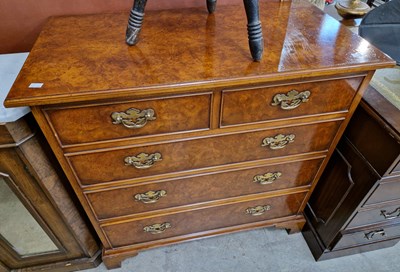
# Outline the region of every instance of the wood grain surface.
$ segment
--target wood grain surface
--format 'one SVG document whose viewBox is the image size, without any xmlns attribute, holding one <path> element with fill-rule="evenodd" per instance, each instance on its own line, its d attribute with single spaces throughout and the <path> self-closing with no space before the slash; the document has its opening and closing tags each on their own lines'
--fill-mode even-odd
<svg viewBox="0 0 400 272">
<path fill-rule="evenodd" d="M 96 192 L 92 192 L 87 194 L 90 203 L 99 219 L 104 219 L 166 208 L 204 202 L 226 198 L 244 195 L 290 188 L 307 185 L 311 184 L 322 160 L 318 159 L 315 160 L 305 161 L 274 165 L 211 175 L 204 175 L 196 177 L 168 180 L 164 182 L 154 181 L 148 184 L 118 188 L 114 187 Z M 155 203 L 145 203 L 135 200 L 134 195 L 144 193 L 151 190 L 154 191 L 161 190 L 165 190 L 167 194 Z M 253 181 L 256 175 L 262 174 L 279 172 L 283 175 L 272 183 L 263 185 Z"/>
<path fill-rule="evenodd" d="M 280 129 L 237 134 L 232 135 L 169 143 L 122 149 L 91 152 L 86 154 L 79 154 L 67 157 L 70 163 L 82 185 L 86 185 L 141 177 L 208 167 L 240 162 L 276 157 L 293 155 L 308 152 L 328 150 L 340 124 L 340 121 Z M 147 169 L 138 169 L 129 165 L 125 165 L 124 160 L 126 156 L 136 156 L 141 153 L 152 154 L 159 152 L 162 156 L 162 160 L 155 162 L 153 166 Z M 273 137 L 281 133 L 297 135 L 294 142 L 281 149 L 272 150 L 268 147 L 261 147 L 263 139 L 267 137 Z"/>
<path fill-rule="evenodd" d="M 311 76 L 358 72 L 395 65 L 393 61 L 367 42 L 351 32 L 330 16 L 323 13 L 315 7 L 303 1 L 288 2 L 264 1 L 260 3 L 260 20 L 262 21 L 265 47 L 263 61 L 254 64 L 248 51 L 245 14 L 242 5 L 229 5 L 210 16 L 204 8 L 196 9 L 151 11 L 147 12 L 139 42 L 136 46 L 129 47 L 124 41 L 127 13 L 63 17 L 50 19 L 44 28 L 5 102 L 5 106 L 14 106 L 48 104 L 99 99 L 113 99 L 120 97 L 149 94 L 155 91 L 172 92 L 215 88 L 219 86 L 239 86 L 244 83 L 251 84 L 281 79 L 305 78 Z M 29 85 L 36 82 L 45 83 L 41 89 L 30 89 Z"/>
<path fill-rule="evenodd" d="M 45 111 L 50 122 L 62 145 L 66 145 L 135 137 L 142 137 L 150 135 L 166 134 L 175 132 L 179 132 L 209 129 L 210 125 L 211 105 L 211 94 L 198 95 L 175 97 L 158 97 L 157 99 L 133 101 L 131 102 L 68 108 L 50 108 Z M 126 127 L 122 124 L 114 124 L 111 116 L 113 112 L 124 112 L 132 108 L 143 110 L 150 109 L 154 110 L 155 120 L 149 121 L 141 128 L 130 128 Z"/>
<path fill-rule="evenodd" d="M 119 247 L 148 241 L 152 241 L 175 236 L 215 229 L 275 218 L 289 216 L 297 213 L 305 195 L 304 193 L 301 193 L 278 197 L 262 199 L 228 205 L 206 209 L 202 209 L 188 212 L 156 217 L 152 218 L 110 225 L 102 227 L 114 247 Z M 160 234 L 144 233 L 143 227 L 157 223 L 163 223 L 165 222 L 171 223 L 171 228 Z M 271 209 L 263 214 L 258 216 L 253 216 L 246 213 L 246 208 L 257 206 L 259 205 L 270 205 Z"/>
<path fill-rule="evenodd" d="M 115 0 L 111 1 L 107 0 L 71 0 L 67 1 L 59 0 L 16 0 L 12 1 L 0 1 L 0 17 L 3 23 L 0 26 L 0 53 L 4 53 L 27 52 L 31 50 L 43 26 L 49 18 L 55 16 L 93 14 L 119 12 L 123 11 L 127 12 L 126 23 L 128 22 L 128 11 L 132 8 L 133 0 Z M 146 7 L 146 11 L 153 10 L 180 8 L 200 7 L 206 10 L 206 0 L 158 0 L 156 1 L 148 1 Z M 235 3 L 236 4 L 241 4 L 242 0 L 218 0 L 217 9 L 222 9 L 224 5 Z"/>
<path fill-rule="evenodd" d="M 221 126 L 226 126 L 244 123 L 258 122 L 268 120 L 275 120 L 287 118 L 298 117 L 306 115 L 318 114 L 339 111 L 347 111 L 360 85 L 363 78 L 359 77 L 337 80 L 322 81 L 280 86 L 275 86 L 255 89 L 227 91 L 223 90 L 221 121 Z M 311 92 L 308 99 L 296 108 L 288 110 L 281 107 L 282 103 L 277 105 L 273 105 L 275 96 L 282 94 L 286 95 L 293 90 L 299 93 L 307 91 Z"/>
<path fill-rule="evenodd" d="M 50 19 L 43 30 L 5 102 L 7 106 L 31 105 L 33 112 L 104 246 L 103 257 L 109 268 L 118 266 L 123 258 L 137 254 L 138 250 L 204 237 L 264 226 L 278 226 L 298 231 L 304 224 L 303 209 L 373 74 L 375 69 L 395 65 L 391 59 L 306 1 L 261 1 L 260 10 L 265 44 L 263 61 L 254 63 L 249 53 L 243 5 L 227 5 L 210 16 L 203 8 L 147 11 L 138 46 L 128 47 L 124 41 L 127 13 L 59 17 Z M 134 134 L 101 123 L 110 117 L 109 111 L 119 106 L 156 106 L 165 117 L 157 116 L 164 122 L 151 121 L 148 127 Z M 310 110 L 305 103 L 292 111 L 272 110 L 264 105 L 278 92 L 287 92 L 294 88 L 311 89 Z M 250 179 L 258 170 L 269 171 L 279 165 L 283 167 L 282 182 L 259 190 Z M 150 209 L 128 201 L 132 194 L 143 193 L 147 190 L 166 190 L 168 194 Z M 127 156 L 136 156 L 142 153 L 160 153 L 154 165 L 146 169 L 139 169 L 125 164 Z M 280 134 L 295 134 L 295 140 L 279 150 L 262 145 L 263 140 Z M 143 225 L 159 223 L 170 219 L 173 227 L 160 236 L 143 233 Z M 249 205 L 261 205 L 265 200 L 271 203 L 272 209 L 259 217 L 250 217 L 242 212 Z M 40 89 L 28 88 L 34 82 L 44 83 Z M 252 184 L 247 186 L 242 184 L 243 180 Z"/>
</svg>

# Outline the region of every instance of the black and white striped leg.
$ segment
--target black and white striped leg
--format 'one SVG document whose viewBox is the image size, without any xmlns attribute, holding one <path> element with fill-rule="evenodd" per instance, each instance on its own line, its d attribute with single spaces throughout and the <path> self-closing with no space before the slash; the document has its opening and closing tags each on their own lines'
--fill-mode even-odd
<svg viewBox="0 0 400 272">
<path fill-rule="evenodd" d="M 129 45 L 134 45 L 138 42 L 138 38 L 140 33 L 143 21 L 144 15 L 144 11 L 147 0 L 134 0 L 134 3 L 132 8 L 130 14 L 126 31 L 126 43 Z"/>
</svg>

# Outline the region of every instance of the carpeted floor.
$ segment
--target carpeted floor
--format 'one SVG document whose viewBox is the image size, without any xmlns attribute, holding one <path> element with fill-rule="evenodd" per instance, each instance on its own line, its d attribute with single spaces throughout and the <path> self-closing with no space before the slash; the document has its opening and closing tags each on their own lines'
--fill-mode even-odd
<svg viewBox="0 0 400 272">
<path fill-rule="evenodd" d="M 293 271 L 298 272 L 394 272 L 400 271 L 400 243 L 394 247 L 320 262 L 315 262 L 301 234 L 287 235 L 285 230 L 267 228 L 255 230 L 215 237 L 144 251 L 137 256 L 123 261 L 122 267 L 111 271 L 116 272 L 218 272 L 289 272 Z M 97 268 L 88 270 L 84 272 L 103 272 L 107 271 L 103 263 Z"/>
</svg>

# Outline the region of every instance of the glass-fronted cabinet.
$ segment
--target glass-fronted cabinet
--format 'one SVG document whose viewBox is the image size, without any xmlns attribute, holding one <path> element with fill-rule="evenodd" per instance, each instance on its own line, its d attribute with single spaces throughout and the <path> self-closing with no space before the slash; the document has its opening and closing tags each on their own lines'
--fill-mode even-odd
<svg viewBox="0 0 400 272">
<path fill-rule="evenodd" d="M 45 139 L 32 116 L 28 107 L 10 108 L 4 108 L 3 103 L 6 96 L 29 53 L 17 53 L 15 54 L 0 54 L 0 272 L 17 271 L 75 271 L 96 266 L 100 261 L 100 249 L 96 239 L 81 213 L 73 198 L 74 194 L 70 194 L 69 185 L 52 154 Z"/>
<path fill-rule="evenodd" d="M 47 150 L 47 143 L 36 127 L 35 122 L 29 114 L 16 122 L 0 123 L 0 271 L 12 271 L 22 269 L 26 271 L 36 270 L 45 271 L 75 271 L 97 266 L 101 260 L 100 250 L 95 239 L 69 193 L 62 171 L 58 170 L 59 166 L 54 164 L 55 160 Z"/>
</svg>

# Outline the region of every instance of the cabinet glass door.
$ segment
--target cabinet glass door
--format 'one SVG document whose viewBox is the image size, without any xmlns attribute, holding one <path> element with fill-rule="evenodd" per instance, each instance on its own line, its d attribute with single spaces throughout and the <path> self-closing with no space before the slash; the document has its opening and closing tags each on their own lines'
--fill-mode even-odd
<svg viewBox="0 0 400 272">
<path fill-rule="evenodd" d="M 8 244 L 19 256 L 23 257 L 59 251 L 58 248 L 31 213 L 28 210 L 17 195 L 9 186 L 13 186 L 11 181 L 8 176 L 2 175 L 0 173 L 0 233 L 2 240 Z"/>
</svg>

